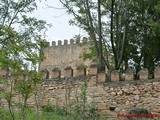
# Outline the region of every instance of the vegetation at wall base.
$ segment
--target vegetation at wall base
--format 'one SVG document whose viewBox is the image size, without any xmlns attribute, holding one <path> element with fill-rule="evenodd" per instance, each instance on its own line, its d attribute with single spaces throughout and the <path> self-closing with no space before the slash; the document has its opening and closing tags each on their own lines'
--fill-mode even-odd
<svg viewBox="0 0 160 120">
<path fill-rule="evenodd" d="M 39 120 L 80 120 L 79 115 L 75 114 L 71 114 L 67 116 L 66 114 L 66 116 L 62 116 L 57 114 L 53 112 L 40 112 L 39 116 Z M 0 120 L 11 120 L 11 117 L 8 110 L 7 110 L 0 108 Z M 27 110 L 27 113 L 26 120 L 35 120 L 36 118 L 36 113 L 31 110 Z M 103 118 L 99 119 L 94 119 L 90 117 L 87 117 L 82 120 L 125 120 L 121 118 L 106 118 L 104 115 Z M 15 120 L 19 120 L 19 114 L 17 111 L 15 115 Z M 144 120 L 155 120 L 157 119 L 153 119 L 147 118 L 149 119 L 141 119 Z"/>
<path fill-rule="evenodd" d="M 81 116 L 80 118 L 79 114 L 74 113 L 70 114 L 62 114 L 62 110 L 64 112 L 62 109 L 58 108 L 60 110 L 56 112 L 53 109 L 55 108 L 52 108 L 53 111 L 48 110 L 51 112 L 49 112 L 41 111 L 39 114 L 39 120 L 80 120 Z M 9 111 L 5 109 L 1 108 L 0 109 L 0 120 L 10 120 L 13 118 L 10 115 Z M 35 120 L 36 118 L 36 112 L 32 111 L 34 110 L 27 109 L 26 120 Z M 20 119 L 20 115 L 18 111 L 16 112 L 15 113 L 15 120 L 19 120 Z M 83 118 L 83 120 L 93 120 L 93 118 L 88 116 L 89 117 L 85 116 L 87 117 Z M 100 120 L 105 120 L 103 119 L 97 119 Z"/>
</svg>

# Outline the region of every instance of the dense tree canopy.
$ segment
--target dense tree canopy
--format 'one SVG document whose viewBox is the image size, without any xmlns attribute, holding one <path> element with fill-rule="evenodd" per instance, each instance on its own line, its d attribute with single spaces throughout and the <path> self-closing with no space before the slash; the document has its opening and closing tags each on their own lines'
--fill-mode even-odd
<svg viewBox="0 0 160 120">
<path fill-rule="evenodd" d="M 14 111 L 13 107 L 12 98 L 14 94 L 13 91 L 14 89 L 19 95 L 19 101 L 17 101 L 17 104 L 19 104 L 21 112 L 21 119 L 25 120 L 26 109 L 27 105 L 27 100 L 32 92 L 37 90 L 36 89 L 36 84 L 41 80 L 41 76 L 37 71 L 37 64 L 43 60 L 44 58 L 43 53 L 42 55 L 41 49 L 47 46 L 47 43 L 45 39 L 44 40 L 45 35 L 45 31 L 46 31 L 48 26 L 45 21 L 32 17 L 29 17 L 29 14 L 33 12 L 36 8 L 36 4 L 35 0 L 0 0 L 0 56 L 0 69 L 7 68 L 8 68 L 9 72 L 7 76 L 5 76 L 5 78 L 0 76 L 0 81 L 2 85 L 2 83 L 10 89 L 6 92 L 1 91 L 0 94 L 2 96 L 7 100 L 9 108 L 9 110 L 13 120 L 15 119 L 14 115 Z M 38 105 L 36 105 L 37 110 L 38 112 Z M 36 92 L 34 92 L 34 93 L 36 97 Z"/>
<path fill-rule="evenodd" d="M 20 67 L 24 66 L 22 64 L 26 63 L 26 61 L 30 61 L 31 63 L 35 65 L 40 59 L 37 53 L 41 48 L 42 47 L 46 46 L 46 41 L 43 39 L 45 34 L 44 34 L 47 29 L 46 22 L 42 20 L 38 20 L 37 18 L 32 17 L 28 17 L 27 14 L 32 13 L 36 8 L 36 4 L 35 0 L 23 0 L 19 1 L 11 0 L 0 0 L 0 48 L 1 52 L 0 59 L 0 65 L 4 67 L 12 67 L 12 65 L 14 65 L 19 64 L 19 68 Z M 16 63 L 12 64 L 12 62 Z"/>
<path fill-rule="evenodd" d="M 160 0 L 152 0 L 154 1 L 146 0 L 140 0 L 142 1 L 137 0 L 131 1 L 133 0 L 78 0 L 80 1 L 74 0 L 59 0 L 67 9 L 68 13 L 73 15 L 74 19 L 70 21 L 70 24 L 76 25 L 82 28 L 87 32 L 94 42 L 94 46 L 96 50 L 97 63 L 100 65 L 106 65 L 110 71 L 111 70 L 115 69 L 124 71 L 130 67 L 134 68 L 137 74 L 140 68 L 148 68 L 152 74 L 154 67 L 158 65 L 160 60 L 159 56 L 160 54 L 160 50 L 159 46 L 160 42 L 159 40 L 160 36 Z M 113 64 L 109 59 L 111 54 L 113 57 Z"/>
</svg>

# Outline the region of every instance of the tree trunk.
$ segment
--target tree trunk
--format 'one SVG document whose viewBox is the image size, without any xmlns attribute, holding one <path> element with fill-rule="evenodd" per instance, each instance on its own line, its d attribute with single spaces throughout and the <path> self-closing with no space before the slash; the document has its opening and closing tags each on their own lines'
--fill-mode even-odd
<svg viewBox="0 0 160 120">
<path fill-rule="evenodd" d="M 105 71 L 105 68 L 103 62 L 103 54 L 102 41 L 102 33 L 101 28 L 102 30 L 101 17 L 101 2 L 100 1 L 102 0 L 98 0 L 98 26 L 99 30 L 98 28 L 99 43 L 99 50 L 98 63 L 99 67 L 98 68 L 98 72 Z"/>
<path fill-rule="evenodd" d="M 114 59 L 115 69 L 118 69 L 118 65 L 117 54 L 115 48 L 114 42 L 114 38 L 113 34 L 114 36 L 113 31 L 113 22 L 114 18 L 113 20 L 114 8 L 114 4 L 115 0 L 112 0 L 111 3 L 111 16 L 110 29 L 110 39 L 113 52 L 114 56 Z"/>
</svg>

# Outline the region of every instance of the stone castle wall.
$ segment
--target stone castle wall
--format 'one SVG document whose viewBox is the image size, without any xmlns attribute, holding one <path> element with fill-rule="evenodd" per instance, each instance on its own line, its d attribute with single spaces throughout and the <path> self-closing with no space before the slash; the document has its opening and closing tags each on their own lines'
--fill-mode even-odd
<svg viewBox="0 0 160 120">
<path fill-rule="evenodd" d="M 124 114 L 125 114 L 130 110 L 136 108 L 145 108 L 155 114 L 160 115 L 160 81 L 156 80 L 151 80 L 129 81 L 120 81 L 122 82 L 117 81 L 106 83 L 106 84 L 102 82 L 103 83 L 96 82 L 96 76 L 89 76 L 91 77 L 77 78 L 70 78 L 65 80 L 65 79 L 60 81 L 46 80 L 43 81 L 40 88 L 41 90 L 41 97 L 44 99 L 41 99 L 41 106 L 47 106 L 48 104 L 52 105 L 65 106 L 72 104 L 82 104 L 83 100 L 81 97 L 82 95 L 82 87 L 85 83 L 85 79 L 87 81 L 86 94 L 86 106 L 90 106 L 95 105 L 95 106 L 99 112 L 103 113 L 103 114 L 116 116 L 117 113 Z"/>
<path fill-rule="evenodd" d="M 84 91 L 84 85 L 86 92 L 86 101 L 85 106 L 96 106 L 97 110 L 104 114 L 116 116 L 118 113 L 122 114 L 126 114 L 127 111 L 134 108 L 145 108 L 157 115 L 160 115 L 160 68 L 156 68 L 154 73 L 155 79 L 148 79 L 148 69 L 143 69 L 139 72 L 140 80 L 134 80 L 133 76 L 133 72 L 131 69 L 126 71 L 125 76 L 124 75 L 125 80 L 121 82 L 118 71 L 113 71 L 111 74 L 111 81 L 107 81 L 105 73 L 97 73 L 97 65 L 91 65 L 86 69 L 82 67 L 78 67 L 74 73 L 76 73 L 75 77 L 73 77 L 73 69 L 70 67 L 64 69 L 65 73 L 63 78 L 60 77 L 61 70 L 55 68 L 50 74 L 46 69 L 41 71 L 44 75 L 44 79 L 42 81 L 38 86 L 38 95 L 37 97 L 39 101 L 39 105 L 42 107 L 47 106 L 48 104 L 52 105 L 65 106 L 73 106 L 76 104 L 83 105 L 83 100 L 82 96 Z M 28 100 L 28 105 L 35 106 L 34 96 L 31 96 Z M 6 100 L 5 102 L 4 98 L 1 102 L 1 106 L 7 106 Z M 13 96 L 14 101 L 19 101 L 15 94 L 14 98 Z M 86 71 L 89 73 L 86 75 Z"/>
<path fill-rule="evenodd" d="M 59 75 L 62 71 L 57 69 L 49 73 L 51 79 L 46 79 L 46 72 L 44 72 L 44 78 L 41 85 L 40 90 L 43 97 L 41 104 L 42 106 L 46 106 L 48 103 L 52 105 L 65 106 L 70 105 L 70 103 L 74 104 L 82 104 L 82 91 L 83 93 L 82 87 L 86 86 L 86 105 L 88 106 L 95 105 L 98 111 L 104 114 L 116 116 L 118 113 L 125 114 L 131 109 L 136 108 L 145 108 L 152 112 L 152 113 L 160 116 L 160 68 L 156 68 L 154 73 L 155 79 L 148 79 L 148 70 L 144 69 L 140 70 L 139 75 L 140 80 L 134 80 L 134 70 L 130 69 L 126 71 L 124 76 L 125 80 L 121 81 L 120 78 L 120 73 L 117 71 L 112 71 L 111 76 L 111 81 L 107 81 L 105 72 L 101 73 L 97 73 L 97 65 L 91 65 L 86 68 L 77 67 L 75 77 L 73 77 L 73 72 L 72 68 L 63 69 L 66 73 L 63 79 Z M 88 71 L 88 74 L 85 72 Z"/>
<path fill-rule="evenodd" d="M 62 41 L 59 40 L 57 46 L 55 41 L 52 41 L 52 45 L 44 49 L 43 51 L 46 58 L 40 65 L 40 70 L 44 69 L 48 69 L 50 73 L 52 70 L 52 69 L 57 67 L 61 69 L 63 69 L 68 66 L 73 66 L 71 67 L 75 70 L 77 66 L 84 65 L 88 66 L 91 62 L 91 60 L 83 60 L 83 55 L 84 53 L 88 53 L 90 52 L 89 47 L 90 47 L 90 43 L 87 38 L 83 38 L 83 39 L 80 43 L 80 40 L 76 40 L 76 41 L 72 39 L 71 38 L 70 43 L 69 45 L 68 40 L 64 40 L 64 44 L 62 46 Z M 62 77 L 63 75 L 63 70 L 61 75 Z"/>
</svg>

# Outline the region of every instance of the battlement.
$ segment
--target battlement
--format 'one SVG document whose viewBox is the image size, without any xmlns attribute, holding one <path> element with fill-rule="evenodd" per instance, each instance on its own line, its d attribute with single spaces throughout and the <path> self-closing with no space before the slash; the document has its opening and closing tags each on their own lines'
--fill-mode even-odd
<svg viewBox="0 0 160 120">
<path fill-rule="evenodd" d="M 85 94 L 85 98 L 86 100 L 85 105 L 88 106 L 95 105 L 95 109 L 104 114 L 111 113 L 115 116 L 119 113 L 121 114 L 123 110 L 125 114 L 129 109 L 138 108 L 142 108 L 144 107 L 153 113 L 160 116 L 160 101 L 159 103 L 160 95 L 160 68 L 156 68 L 154 74 L 155 79 L 148 80 L 148 70 L 144 69 L 140 70 L 139 75 L 140 80 L 134 80 L 134 70 L 128 69 L 123 76 L 125 80 L 119 82 L 121 74 L 119 71 L 114 70 L 111 74 L 111 82 L 108 82 L 106 76 L 106 72 L 98 73 L 97 70 L 97 65 L 94 64 L 87 67 L 83 66 L 78 66 L 75 70 L 70 66 L 65 67 L 64 69 L 52 68 L 52 72 L 47 69 L 42 69 L 41 72 L 44 78 L 41 83 L 37 85 L 37 93 L 39 105 L 42 107 L 45 107 L 49 105 L 63 107 L 68 107 L 71 103 L 75 102 L 75 104 L 82 105 L 83 100 L 82 95 Z M 35 96 L 31 95 L 27 102 L 27 106 L 31 106 L 34 107 L 36 103 L 35 100 Z M 16 104 L 19 99 L 19 95 L 15 92 L 12 100 Z M 2 98 L 1 101 L 1 106 L 8 107 L 8 102 Z M 7 86 L 1 85 L 0 89 L 7 90 Z M 3 72 L 2 75 L 5 76 L 6 72 Z M 64 76 L 61 75 L 62 72 Z"/>
<path fill-rule="evenodd" d="M 106 78 L 107 73 L 106 72 L 98 73 L 98 66 L 94 64 L 91 65 L 87 67 L 81 66 L 80 66 L 76 68 L 74 74 L 75 79 L 76 77 L 91 76 L 97 76 L 97 80 L 99 80 L 96 82 L 107 82 L 107 76 Z M 69 78 L 73 77 L 73 71 L 72 67 L 69 66 L 64 69 L 65 70 L 61 70 L 58 68 L 53 68 L 52 72 L 50 72 L 46 69 L 42 70 L 41 73 L 43 73 L 44 77 L 44 79 L 58 79 Z M 122 75 L 119 71 L 115 70 L 114 69 L 111 73 L 111 81 L 130 80 L 134 80 L 134 70 L 130 69 L 129 69 L 125 72 L 126 73 Z M 149 78 L 149 74 L 148 69 L 144 68 L 145 69 L 141 69 L 139 73 L 139 80 L 148 80 Z M 155 79 L 160 79 L 160 69 L 158 66 L 155 70 L 155 71 L 154 75 Z M 62 71 L 64 76 L 61 76 Z"/>
<path fill-rule="evenodd" d="M 45 57 L 44 61 L 42 61 L 40 65 L 39 70 L 46 69 L 51 73 L 54 67 L 55 68 L 64 69 L 68 66 L 72 66 L 73 71 L 73 75 L 75 75 L 75 73 L 74 73 L 77 66 L 83 65 L 87 66 L 93 61 L 89 59 L 85 60 L 83 59 L 83 55 L 89 53 L 90 53 L 90 49 L 89 49 L 91 45 L 90 43 L 91 43 L 89 38 L 84 37 L 81 39 L 74 39 L 76 40 L 70 39 L 70 41 L 66 40 L 63 41 L 63 45 L 61 40 L 57 41 L 59 42 L 52 41 L 52 44 L 47 47 L 48 48 L 43 49 L 43 50 Z"/>
<path fill-rule="evenodd" d="M 70 45 L 81 44 L 85 44 L 89 42 L 90 41 L 92 41 L 88 38 L 84 37 L 82 39 L 78 39 L 74 40 L 75 39 L 66 40 L 66 38 L 63 42 L 63 43 L 62 45 L 62 40 L 58 40 L 57 44 L 56 45 L 56 41 L 52 41 L 51 45 L 48 41 L 48 46 L 50 47 L 54 47 L 63 46 Z"/>
</svg>

